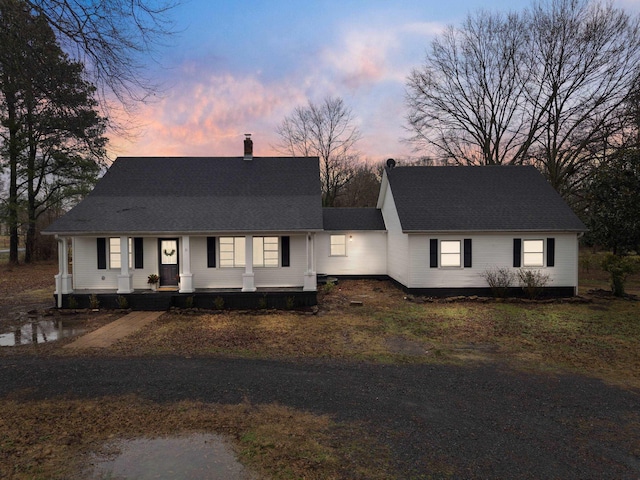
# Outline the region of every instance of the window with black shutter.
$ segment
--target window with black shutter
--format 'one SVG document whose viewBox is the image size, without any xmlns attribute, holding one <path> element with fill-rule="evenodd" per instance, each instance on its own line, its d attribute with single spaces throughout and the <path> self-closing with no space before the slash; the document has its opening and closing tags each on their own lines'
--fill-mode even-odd
<svg viewBox="0 0 640 480">
<path fill-rule="evenodd" d="M 281 239 L 281 267 L 290 267 L 290 236 L 282 236 Z"/>
<path fill-rule="evenodd" d="M 430 239 L 430 268 L 437 268 L 438 266 L 438 240 L 436 239 Z"/>
<path fill-rule="evenodd" d="M 464 267 L 467 268 L 471 268 L 472 266 L 472 239 L 464 239 Z"/>
<path fill-rule="evenodd" d="M 555 264 L 555 238 L 547 238 L 547 267 L 553 267 Z"/>
<path fill-rule="evenodd" d="M 513 267 L 517 267 L 517 268 L 521 266 L 521 256 L 522 240 L 520 239 L 514 239 L 513 244 Z"/>
<path fill-rule="evenodd" d="M 134 240 L 134 268 L 139 269 L 144 269 L 143 254 L 143 238 L 137 236 Z"/>
<path fill-rule="evenodd" d="M 215 237 L 207 237 L 207 268 L 216 268 L 216 246 Z"/>
<path fill-rule="evenodd" d="M 97 238 L 97 269 L 107 269 L 107 257 L 106 242 L 106 238 Z"/>
</svg>

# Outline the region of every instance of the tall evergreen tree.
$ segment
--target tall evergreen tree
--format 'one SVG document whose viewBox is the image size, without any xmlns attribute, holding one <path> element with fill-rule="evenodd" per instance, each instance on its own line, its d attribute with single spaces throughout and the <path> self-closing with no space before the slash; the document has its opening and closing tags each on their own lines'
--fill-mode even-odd
<svg viewBox="0 0 640 480">
<path fill-rule="evenodd" d="M 18 211 L 21 198 L 26 206 L 27 234 L 25 262 L 34 260 L 36 240 L 36 223 L 39 216 L 49 208 L 88 190 L 95 181 L 100 170 L 100 163 L 105 157 L 106 138 L 103 136 L 107 121 L 96 112 L 97 103 L 94 97 L 95 87 L 83 78 L 83 65 L 70 60 L 60 47 L 53 32 L 44 18 L 32 14 L 22 0 L 0 0 L 0 102 L 4 108 L 0 109 L 3 143 L 3 153 L 10 167 L 10 190 L 8 200 L 10 235 L 10 261 L 16 263 L 18 259 Z"/>
</svg>

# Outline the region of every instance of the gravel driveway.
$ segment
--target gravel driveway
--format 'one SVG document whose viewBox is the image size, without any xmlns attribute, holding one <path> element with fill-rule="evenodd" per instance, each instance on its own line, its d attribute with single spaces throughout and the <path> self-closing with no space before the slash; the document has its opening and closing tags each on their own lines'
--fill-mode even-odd
<svg viewBox="0 0 640 480">
<path fill-rule="evenodd" d="M 378 439 L 392 448 L 400 476 L 406 478 L 431 477 L 428 472 L 439 471 L 435 478 L 640 478 L 640 394 L 605 385 L 601 381 L 575 376 L 545 376 L 520 373 L 496 366 L 463 367 L 418 365 L 400 366 L 329 362 L 297 363 L 260 360 L 162 357 L 148 358 L 44 358 L 12 356 L 0 359 L 0 397 L 22 390 L 27 398 L 84 397 L 90 398 L 108 395 L 136 394 L 159 402 L 171 402 L 184 399 L 223 403 L 238 403 L 245 398 L 255 404 L 273 402 L 318 413 L 334 415 L 337 420 L 365 422 Z"/>
</svg>

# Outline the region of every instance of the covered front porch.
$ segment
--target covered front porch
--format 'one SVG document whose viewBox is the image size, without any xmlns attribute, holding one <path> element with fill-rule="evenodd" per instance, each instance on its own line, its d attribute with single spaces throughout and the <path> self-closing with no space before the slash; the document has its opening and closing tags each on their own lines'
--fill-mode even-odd
<svg viewBox="0 0 640 480">
<path fill-rule="evenodd" d="M 139 237 L 130 236 L 108 237 L 58 237 L 59 272 L 56 276 L 56 303 L 59 308 L 89 308 L 91 297 L 99 301 L 102 308 L 118 308 L 123 302 L 133 309 L 161 309 L 186 305 L 201 308 L 214 308 L 213 300 L 227 308 L 294 308 L 315 305 L 317 282 L 315 262 L 315 232 L 270 236 L 226 234 L 215 236 L 194 235 Z M 158 286 L 149 284 L 148 278 L 154 275 L 161 278 Z"/>
</svg>

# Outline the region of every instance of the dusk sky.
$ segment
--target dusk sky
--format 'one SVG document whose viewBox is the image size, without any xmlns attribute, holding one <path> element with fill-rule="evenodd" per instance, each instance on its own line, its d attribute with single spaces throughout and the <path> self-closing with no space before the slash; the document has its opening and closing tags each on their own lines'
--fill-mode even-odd
<svg viewBox="0 0 640 480">
<path fill-rule="evenodd" d="M 505 11 L 524 8 L 529 3 L 510 0 L 427 0 L 393 1 L 389 0 L 261 1 L 185 0 L 171 15 L 179 32 L 148 66 L 147 76 L 163 84 L 163 90 L 153 102 L 140 108 L 131 122 L 139 127 L 136 137 L 128 140 L 111 136 L 110 156 L 241 156 L 244 133 L 253 133 L 256 156 L 278 155 L 274 147 L 277 143 L 276 127 L 295 107 L 330 96 L 340 96 L 352 110 L 363 136 L 357 146 L 362 157 L 376 162 L 390 157 L 402 158 L 413 154 L 410 146 L 403 141 L 406 110 L 404 96 L 406 78 L 412 68 L 419 67 L 431 41 L 446 25 L 459 25 L 467 13 L 481 9 Z M 640 13 L 640 0 L 615 0 L 614 5 L 635 14 Z"/>
</svg>

